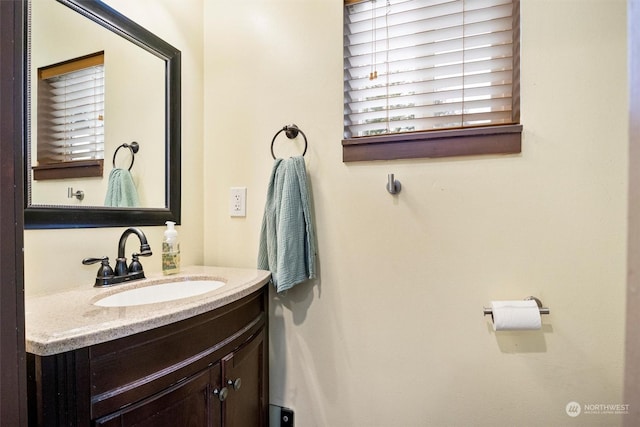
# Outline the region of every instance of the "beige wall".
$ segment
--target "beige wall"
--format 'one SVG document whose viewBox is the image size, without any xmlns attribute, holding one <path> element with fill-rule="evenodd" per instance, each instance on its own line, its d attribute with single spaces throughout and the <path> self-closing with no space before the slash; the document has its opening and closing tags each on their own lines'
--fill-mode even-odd
<svg viewBox="0 0 640 427">
<path fill-rule="evenodd" d="M 271 163 L 269 145 L 275 132 L 285 124 L 297 123 L 310 139 L 306 160 L 315 202 L 321 278 L 315 285 L 303 285 L 271 301 L 271 402 L 295 408 L 297 426 L 538 425 L 615 425 L 619 419 L 603 415 L 582 415 L 576 420 L 565 414 L 566 403 L 621 403 L 625 276 L 627 122 L 625 1 L 522 1 L 522 95 L 523 151 L 521 155 L 348 164 L 341 162 L 342 106 L 342 10 L 340 1 L 319 0 L 293 1 L 282 0 L 205 1 L 205 263 L 255 266 L 259 229 Z M 493 299 L 516 299 L 534 294 L 552 308 L 541 333 L 507 333 L 497 338 L 480 310 Z M 230 218 L 226 212 L 229 186 L 248 186 L 247 218 Z M 397 198 L 385 191 L 387 173 L 395 173 L 404 188 Z"/>
<path fill-rule="evenodd" d="M 186 263 L 253 267 L 271 159 L 269 145 L 274 134 L 284 125 L 296 122 L 310 138 L 306 160 L 315 204 L 321 279 L 312 285 L 301 285 L 284 296 L 274 296 L 271 311 L 271 402 L 295 408 L 298 426 L 551 425 L 617 425 L 617 416 L 583 415 L 575 419 L 566 416 L 565 405 L 571 401 L 600 404 L 621 403 L 625 277 L 627 154 L 627 120 L 625 2 L 621 0 L 523 0 L 522 5 L 522 122 L 525 128 L 522 155 L 346 164 L 341 162 L 342 106 L 342 2 L 326 0 L 165 1 L 109 2 L 183 51 L 183 254 Z M 94 269 L 78 264 L 85 255 L 114 255 L 121 228 L 95 230 L 27 231 L 25 241 L 27 294 L 90 281 Z M 505 333 L 497 338 L 480 310 L 493 299 L 514 299 L 537 294 L 551 309 L 541 333 Z M 228 217 L 228 194 L 230 186 L 248 187 L 247 218 Z M 395 198 L 384 190 L 388 172 L 403 183 L 402 193 Z M 158 248 L 163 228 L 147 228 L 153 248 Z M 283 137 L 278 148 L 283 156 L 298 148 Z M 149 266 L 159 271 L 159 256 L 154 255 Z M 51 271 L 65 272 L 51 281 Z"/>
</svg>

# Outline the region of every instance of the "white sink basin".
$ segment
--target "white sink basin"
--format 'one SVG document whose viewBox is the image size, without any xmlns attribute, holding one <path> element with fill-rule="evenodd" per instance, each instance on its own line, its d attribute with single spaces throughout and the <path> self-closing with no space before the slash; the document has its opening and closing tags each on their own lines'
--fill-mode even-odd
<svg viewBox="0 0 640 427">
<path fill-rule="evenodd" d="M 94 305 L 104 307 L 114 307 L 133 306 L 171 301 L 195 296 L 204 294 L 217 289 L 225 285 L 223 281 L 207 280 L 188 280 L 165 283 L 127 290 L 103 298 L 95 302 Z"/>
</svg>

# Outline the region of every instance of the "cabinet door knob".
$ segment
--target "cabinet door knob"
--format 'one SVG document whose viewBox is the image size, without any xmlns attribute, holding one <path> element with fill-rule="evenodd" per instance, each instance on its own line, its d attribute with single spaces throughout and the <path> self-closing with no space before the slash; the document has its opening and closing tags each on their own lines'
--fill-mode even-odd
<svg viewBox="0 0 640 427">
<path fill-rule="evenodd" d="M 232 386 L 234 390 L 239 390 L 241 387 L 241 378 L 238 378 L 234 380 L 228 380 L 227 384 L 230 386 Z"/>
<path fill-rule="evenodd" d="M 224 387 L 220 390 L 217 388 L 213 390 L 213 394 L 218 396 L 218 397 L 221 402 L 225 401 L 228 395 L 228 391 L 227 387 Z"/>
</svg>

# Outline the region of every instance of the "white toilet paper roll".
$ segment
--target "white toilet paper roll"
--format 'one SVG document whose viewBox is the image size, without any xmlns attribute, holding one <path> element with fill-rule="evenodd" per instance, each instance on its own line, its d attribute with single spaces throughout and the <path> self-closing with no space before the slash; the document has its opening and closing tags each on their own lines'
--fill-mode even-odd
<svg viewBox="0 0 640 427">
<path fill-rule="evenodd" d="M 541 327 L 541 318 L 539 308 L 534 300 L 521 300 L 517 301 L 491 301 L 494 331 L 521 330 L 539 330 Z"/>
</svg>

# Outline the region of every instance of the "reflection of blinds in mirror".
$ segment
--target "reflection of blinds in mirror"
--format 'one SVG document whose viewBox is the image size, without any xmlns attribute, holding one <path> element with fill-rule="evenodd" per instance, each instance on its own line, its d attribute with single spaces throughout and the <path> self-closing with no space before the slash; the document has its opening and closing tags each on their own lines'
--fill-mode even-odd
<svg viewBox="0 0 640 427">
<path fill-rule="evenodd" d="M 394 133 L 518 123 L 517 100 L 513 95 L 512 84 L 517 81 L 517 57 L 514 42 L 518 36 L 518 19 L 515 0 L 436 0 L 414 0 L 362 1 L 347 0 L 345 8 L 344 37 L 344 103 L 345 137 L 372 136 Z"/>
<path fill-rule="evenodd" d="M 104 159 L 104 53 L 102 52 L 39 69 L 38 102 L 38 138 L 37 147 L 38 166 L 99 159 Z"/>
</svg>

